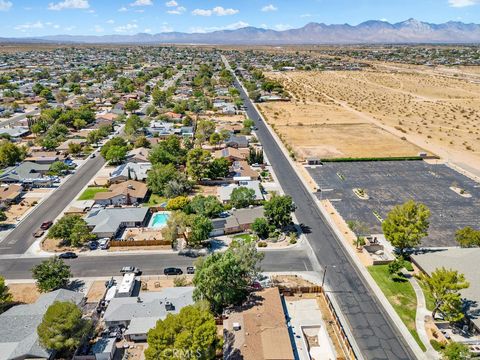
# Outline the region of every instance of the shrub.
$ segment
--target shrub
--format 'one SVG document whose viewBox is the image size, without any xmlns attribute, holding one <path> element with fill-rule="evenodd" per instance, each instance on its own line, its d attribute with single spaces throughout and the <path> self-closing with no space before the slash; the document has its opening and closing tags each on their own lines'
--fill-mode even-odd
<svg viewBox="0 0 480 360">
<path fill-rule="evenodd" d="M 430 342 L 435 351 L 439 352 L 443 350 L 445 348 L 445 344 L 434 339 L 431 339 Z"/>
<path fill-rule="evenodd" d="M 264 241 L 261 241 L 257 243 L 258 247 L 263 248 L 267 247 L 268 244 Z"/>
</svg>

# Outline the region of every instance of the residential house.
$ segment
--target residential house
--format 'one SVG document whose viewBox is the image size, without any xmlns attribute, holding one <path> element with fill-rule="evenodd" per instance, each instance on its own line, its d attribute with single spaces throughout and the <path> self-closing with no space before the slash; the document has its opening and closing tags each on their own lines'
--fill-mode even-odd
<svg viewBox="0 0 480 360">
<path fill-rule="evenodd" d="M 243 160 L 239 161 L 235 161 L 232 163 L 231 170 L 233 174 L 234 180 L 258 180 L 260 176 L 259 172 L 255 171 L 248 163 L 247 161 Z"/>
<path fill-rule="evenodd" d="M 122 325 L 127 327 L 124 334 L 126 338 L 132 341 L 145 341 L 148 331 L 155 326 L 158 320 L 164 320 L 169 313 L 176 314 L 184 307 L 193 304 L 193 287 L 176 287 L 172 288 L 166 288 L 158 292 L 140 292 L 139 297 L 116 297 L 111 299 L 104 315 L 104 319 L 106 326 L 117 326 Z"/>
<path fill-rule="evenodd" d="M 45 176 L 51 166 L 48 164 L 39 164 L 32 162 L 28 161 L 24 161 L 18 165 L 6 168 L 4 172 L 0 176 L 0 182 L 5 183 L 21 183 L 25 184 L 28 183 L 33 185 L 35 183 L 39 184 L 48 183 L 52 182 L 51 178 Z"/>
<path fill-rule="evenodd" d="M 102 205 L 127 205 L 138 204 L 143 202 L 147 196 L 148 192 L 148 188 L 145 183 L 133 180 L 127 180 L 127 181 L 111 184 L 108 192 L 100 192 L 96 193 L 94 198 L 95 204 Z"/>
<path fill-rule="evenodd" d="M 259 359 L 270 360 L 293 360 L 295 359 L 286 319 L 278 288 L 269 288 L 255 293 L 256 299 L 255 306 L 251 306 L 239 307 L 230 312 L 227 319 L 223 321 L 224 333 L 224 358 L 240 358 L 246 360 L 255 360 Z"/>
<path fill-rule="evenodd" d="M 225 141 L 225 143 L 228 147 L 241 148 L 248 148 L 248 143 L 249 145 L 248 139 L 244 136 L 231 135 L 230 138 Z"/>
<path fill-rule="evenodd" d="M 254 190 L 255 194 L 255 200 L 259 201 L 264 199 L 260 186 L 260 181 L 256 180 L 242 180 L 237 184 L 231 184 L 224 186 L 218 187 L 217 195 L 222 202 L 225 203 L 229 202 L 232 193 L 234 189 L 241 187 L 245 187 Z"/>
<path fill-rule="evenodd" d="M 145 163 L 149 162 L 148 157 L 149 157 L 150 149 L 142 147 L 134 149 L 128 152 L 126 159 L 127 159 L 127 162 L 140 163 Z"/>
<path fill-rule="evenodd" d="M 127 227 L 140 227 L 145 226 L 148 222 L 151 214 L 148 208 L 144 207 L 129 207 L 127 208 L 94 208 L 86 215 L 85 220 L 92 231 L 98 238 L 112 238 L 116 236 Z"/>
<path fill-rule="evenodd" d="M 17 203 L 19 202 L 23 194 L 23 186 L 16 184 L 12 184 L 8 185 L 4 185 L 0 186 L 0 207 L 5 208 L 6 208 L 12 204 Z"/>
<path fill-rule="evenodd" d="M 226 158 L 231 162 L 245 160 L 247 159 L 249 154 L 249 150 L 246 148 L 240 148 L 240 149 L 232 147 L 227 147 L 222 149 L 221 149 L 214 152 L 213 155 L 216 158 Z"/>
<path fill-rule="evenodd" d="M 34 151 L 36 152 L 31 152 L 30 155 L 24 160 L 40 164 L 51 164 L 57 161 L 64 161 L 66 158 L 66 156 L 55 151 Z"/>
<path fill-rule="evenodd" d="M 139 181 L 145 181 L 147 178 L 147 173 L 152 167 L 151 163 L 144 162 L 140 163 L 130 162 L 121 165 L 116 168 L 111 174 L 109 179 L 110 183 L 114 183 L 119 182 L 126 181 L 131 179 Z"/>
<path fill-rule="evenodd" d="M 254 207 L 242 209 L 236 209 L 230 210 L 227 217 L 223 217 L 212 219 L 213 229 L 209 236 L 218 236 L 243 232 L 250 230 L 253 223 L 255 219 L 264 217 L 264 210 L 263 206 L 257 206 L 259 207 Z"/>
<path fill-rule="evenodd" d="M 21 138 L 30 134 L 30 131 L 28 127 L 19 126 L 16 126 L 12 127 L 4 127 L 0 128 L 0 135 L 6 134 L 7 135 L 11 138 L 13 139 L 17 139 Z"/>
<path fill-rule="evenodd" d="M 56 301 L 70 301 L 80 305 L 84 297 L 82 293 L 70 291 L 70 290 L 61 289 L 48 293 L 42 294 L 36 302 L 32 304 L 24 304 L 15 306 L 0 315 L 0 360 L 25 359 L 53 359 L 54 353 L 40 345 L 37 333 L 37 328 L 40 324 L 49 306 Z"/>
</svg>

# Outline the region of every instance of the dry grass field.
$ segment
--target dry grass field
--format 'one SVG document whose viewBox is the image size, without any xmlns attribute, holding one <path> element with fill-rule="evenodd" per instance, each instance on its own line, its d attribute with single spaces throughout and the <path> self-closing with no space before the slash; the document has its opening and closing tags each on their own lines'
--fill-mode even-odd
<svg viewBox="0 0 480 360">
<path fill-rule="evenodd" d="M 290 103 L 267 103 L 259 105 L 269 121 L 300 159 L 307 156 L 332 157 L 359 157 L 408 156 L 417 155 L 423 149 L 460 164 L 465 163 L 480 170 L 480 82 L 461 76 L 452 76 L 451 72 L 440 73 L 431 71 L 424 67 L 395 67 L 375 66 L 371 69 L 357 72 L 348 71 L 267 73 L 268 77 L 279 80 L 292 95 L 293 99 Z M 476 71 L 470 68 L 457 71 Z"/>
</svg>

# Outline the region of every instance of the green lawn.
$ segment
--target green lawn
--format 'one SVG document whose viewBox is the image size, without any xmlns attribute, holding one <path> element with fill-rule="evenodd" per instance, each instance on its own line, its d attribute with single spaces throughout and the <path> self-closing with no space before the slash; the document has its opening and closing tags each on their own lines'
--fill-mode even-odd
<svg viewBox="0 0 480 360">
<path fill-rule="evenodd" d="M 416 330 L 415 322 L 416 310 L 416 296 L 413 288 L 407 280 L 402 281 L 400 280 L 394 281 L 388 272 L 388 265 L 377 265 L 375 266 L 369 266 L 368 270 L 387 298 L 423 351 L 426 351 L 426 347 L 421 341 Z"/>
<path fill-rule="evenodd" d="M 423 282 L 417 279 L 418 282 L 423 291 L 425 298 L 426 302 L 426 306 L 429 311 L 433 311 L 433 310 L 435 306 L 434 298 L 433 297 L 430 290 L 425 286 Z"/>
<path fill-rule="evenodd" d="M 151 194 L 149 200 L 143 205 L 148 206 L 152 206 L 159 205 L 168 201 L 168 199 L 155 194 Z"/>
<path fill-rule="evenodd" d="M 78 199 L 79 200 L 93 200 L 96 193 L 109 191 L 108 190 L 108 188 L 102 187 L 88 187 L 80 196 Z"/>
<path fill-rule="evenodd" d="M 246 243 L 253 242 L 251 241 L 256 241 L 256 237 L 254 235 L 248 234 L 241 234 L 233 236 L 233 240 L 240 241 L 240 240 Z"/>
</svg>

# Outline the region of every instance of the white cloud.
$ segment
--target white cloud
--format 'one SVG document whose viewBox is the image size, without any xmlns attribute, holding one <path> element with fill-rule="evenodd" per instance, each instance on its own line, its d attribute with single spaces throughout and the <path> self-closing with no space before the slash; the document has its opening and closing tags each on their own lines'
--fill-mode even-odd
<svg viewBox="0 0 480 360">
<path fill-rule="evenodd" d="M 312 17 L 312 14 L 306 13 L 299 16 L 302 18 L 307 18 Z"/>
<path fill-rule="evenodd" d="M 137 0 L 130 4 L 130 6 L 149 6 L 153 5 L 153 1 L 151 0 Z"/>
<path fill-rule="evenodd" d="M 177 7 L 178 5 L 178 3 L 174 0 L 172 0 L 167 2 L 164 4 L 168 7 Z"/>
<path fill-rule="evenodd" d="M 11 7 L 12 9 L 13 3 L 11 1 L 1 0 L 0 1 L 0 11 L 8 11 Z"/>
<path fill-rule="evenodd" d="M 118 9 L 119 12 L 125 12 L 129 10 L 124 6 Z"/>
<path fill-rule="evenodd" d="M 113 24 L 116 22 L 112 19 L 110 19 L 105 22 L 109 24 Z"/>
<path fill-rule="evenodd" d="M 264 12 L 271 12 L 276 11 L 279 9 L 272 4 L 268 4 L 270 5 L 267 5 L 263 7 L 262 7 L 261 11 Z"/>
<path fill-rule="evenodd" d="M 242 28 L 249 26 L 249 24 L 245 22 L 241 21 L 239 21 L 225 26 L 219 27 L 194 27 L 190 28 L 190 32 L 193 33 L 204 33 L 223 30 L 234 30 Z"/>
<path fill-rule="evenodd" d="M 123 33 L 130 32 L 138 28 L 138 25 L 134 23 L 128 23 L 128 24 L 116 27 L 115 27 L 114 31 L 119 33 Z"/>
<path fill-rule="evenodd" d="M 104 28 L 103 27 L 99 25 L 95 25 L 94 27 L 94 31 L 97 33 L 101 33 L 104 32 Z"/>
<path fill-rule="evenodd" d="M 176 7 L 177 8 L 171 10 L 167 10 L 168 15 L 169 14 L 180 15 L 186 11 L 186 8 L 182 6 L 180 6 Z"/>
<path fill-rule="evenodd" d="M 212 16 L 210 15 L 224 16 L 237 14 L 239 11 L 238 9 L 226 8 L 220 7 L 222 6 L 218 6 L 211 9 L 196 9 L 192 11 L 192 14 L 198 16 Z"/>
<path fill-rule="evenodd" d="M 74 9 L 86 9 L 90 7 L 88 0 L 66 0 L 56 3 L 49 3 L 48 8 L 49 10 L 53 10 Z"/>
<path fill-rule="evenodd" d="M 13 28 L 16 30 L 18 30 L 23 32 L 27 31 L 31 29 L 43 29 L 45 26 L 42 22 L 38 21 L 37 22 L 31 23 L 27 23 L 18 25 Z"/>
<path fill-rule="evenodd" d="M 70 32 L 71 31 L 75 29 L 77 27 L 73 26 L 67 26 L 69 27 L 64 27 L 64 31 Z"/>
<path fill-rule="evenodd" d="M 274 29 L 278 31 L 282 31 L 287 30 L 292 28 L 292 26 L 288 24 L 276 24 L 274 27 Z"/>
<path fill-rule="evenodd" d="M 480 3 L 480 0 L 448 0 L 449 5 L 452 7 L 459 7 L 457 8 L 472 6 Z"/>
</svg>

